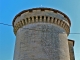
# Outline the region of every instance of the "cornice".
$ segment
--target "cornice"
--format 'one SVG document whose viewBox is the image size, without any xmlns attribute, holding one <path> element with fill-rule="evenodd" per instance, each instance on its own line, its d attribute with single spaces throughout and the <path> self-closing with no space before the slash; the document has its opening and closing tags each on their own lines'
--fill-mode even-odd
<svg viewBox="0 0 80 60">
<path fill-rule="evenodd" d="M 20 28 L 26 25 L 34 23 L 39 23 L 43 22 L 44 23 L 48 23 L 55 24 L 63 28 L 63 30 L 64 28 L 67 34 L 68 35 L 70 31 L 70 27 L 65 21 L 55 18 L 48 16 L 31 16 L 30 17 L 26 17 L 26 18 L 19 21 L 19 23 L 18 21 L 14 27 L 14 33 L 16 34 L 19 28 Z"/>
<path fill-rule="evenodd" d="M 45 11 L 45 10 L 52 11 L 53 12 L 62 14 L 64 17 L 65 18 L 68 20 L 69 25 L 71 25 L 70 19 L 69 19 L 67 15 L 60 11 L 55 9 L 42 7 L 38 7 L 40 8 L 34 8 L 21 11 L 21 12 L 14 17 L 13 21 L 12 25 L 13 23 L 13 27 L 15 22 L 15 21 L 17 17 L 21 16 L 21 14 L 28 12 L 29 13 L 33 13 L 35 9 L 36 10 Z"/>
</svg>

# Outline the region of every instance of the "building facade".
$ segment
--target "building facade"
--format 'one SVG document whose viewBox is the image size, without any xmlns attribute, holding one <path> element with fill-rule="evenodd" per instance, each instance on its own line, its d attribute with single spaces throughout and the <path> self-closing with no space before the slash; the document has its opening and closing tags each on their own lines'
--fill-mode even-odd
<svg viewBox="0 0 80 60">
<path fill-rule="evenodd" d="M 15 51 L 14 52 L 14 60 L 74 60 L 74 50 L 73 52 L 74 41 L 69 39 L 67 39 L 67 35 L 68 36 L 70 32 L 70 28 L 71 24 L 70 20 L 67 15 L 66 15 L 60 11 L 55 9 L 49 8 L 39 7 L 41 8 L 34 8 L 26 10 L 23 11 L 16 15 L 13 21 L 14 34 L 16 35 Z"/>
</svg>

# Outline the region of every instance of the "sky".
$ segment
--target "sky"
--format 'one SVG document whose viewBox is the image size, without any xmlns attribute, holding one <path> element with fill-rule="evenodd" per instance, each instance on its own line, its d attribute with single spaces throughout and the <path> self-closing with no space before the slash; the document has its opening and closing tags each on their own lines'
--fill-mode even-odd
<svg viewBox="0 0 80 60">
<path fill-rule="evenodd" d="M 66 14 L 70 19 L 71 20 L 71 24 L 70 33 L 77 33 L 75 34 L 69 34 L 68 38 L 73 40 L 75 41 L 74 48 L 75 60 L 80 60 L 80 33 L 79 35 L 80 31 L 80 0 L 0 0 L 0 60 L 13 60 L 14 50 L 15 45 L 16 37 L 13 32 L 13 27 L 11 26 L 7 26 L 9 25 L 13 25 L 12 24 L 13 19 L 16 15 L 17 14 L 22 11 L 30 8 L 43 7 L 47 7 L 59 10 Z M 8 25 L 3 25 L 5 24 L 9 24 Z M 3 22 L 4 24 L 2 24 Z"/>
</svg>

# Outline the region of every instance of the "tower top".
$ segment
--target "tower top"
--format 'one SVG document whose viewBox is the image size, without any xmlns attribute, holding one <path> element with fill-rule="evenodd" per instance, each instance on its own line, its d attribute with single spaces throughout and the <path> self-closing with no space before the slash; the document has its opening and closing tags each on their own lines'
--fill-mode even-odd
<svg viewBox="0 0 80 60">
<path fill-rule="evenodd" d="M 33 23 L 37 22 L 35 23 L 39 22 L 44 22 L 53 23 L 58 25 L 65 29 L 65 30 L 67 33 L 68 35 L 70 31 L 70 28 L 71 24 L 70 20 L 67 15 L 60 11 L 55 9 L 42 7 L 38 7 L 40 8 L 35 8 L 24 10 L 19 13 L 14 17 L 13 21 L 12 25 L 13 24 L 15 35 L 17 31 L 17 30 L 23 26 L 27 24 L 28 24 L 35 22 Z M 37 21 L 32 21 L 34 20 L 39 20 Z M 38 21 L 41 19 L 42 21 Z M 43 21 L 43 20 L 44 20 L 45 21 Z M 48 21 L 47 22 L 47 20 L 48 20 Z M 21 24 L 22 24 L 22 25 L 21 26 Z"/>
<path fill-rule="evenodd" d="M 38 7 L 40 8 L 33 8 L 25 10 L 22 11 L 15 16 L 13 20 L 13 23 L 12 23 L 14 27 L 14 23 L 17 17 L 22 16 L 20 15 L 26 12 L 32 12 L 34 10 L 38 10 L 45 11 L 46 10 L 53 11 L 53 12 L 62 14 L 68 21 L 71 26 L 71 24 L 70 20 L 67 15 L 60 11 L 55 9 L 42 7 Z"/>
</svg>

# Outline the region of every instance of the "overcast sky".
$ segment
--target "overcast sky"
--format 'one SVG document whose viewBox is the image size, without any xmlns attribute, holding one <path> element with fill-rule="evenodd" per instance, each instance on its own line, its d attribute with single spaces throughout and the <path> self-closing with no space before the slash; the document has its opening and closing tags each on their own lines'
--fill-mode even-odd
<svg viewBox="0 0 80 60">
<path fill-rule="evenodd" d="M 30 9 L 28 8 L 42 7 L 40 6 L 45 7 L 47 7 L 59 10 L 63 12 L 70 18 L 71 22 L 71 29 L 70 33 L 77 33 L 75 34 L 70 34 L 68 37 L 68 38 L 73 40 L 75 41 L 74 50 L 75 56 L 75 60 L 80 60 L 80 33 L 79 35 L 80 31 L 80 0 L 0 0 L 0 56 L 0 60 L 13 60 L 14 50 L 15 43 L 16 37 L 13 32 L 13 27 L 11 26 L 1 24 L 2 23 L 12 25 L 12 22 L 15 15 L 23 10 Z"/>
</svg>

